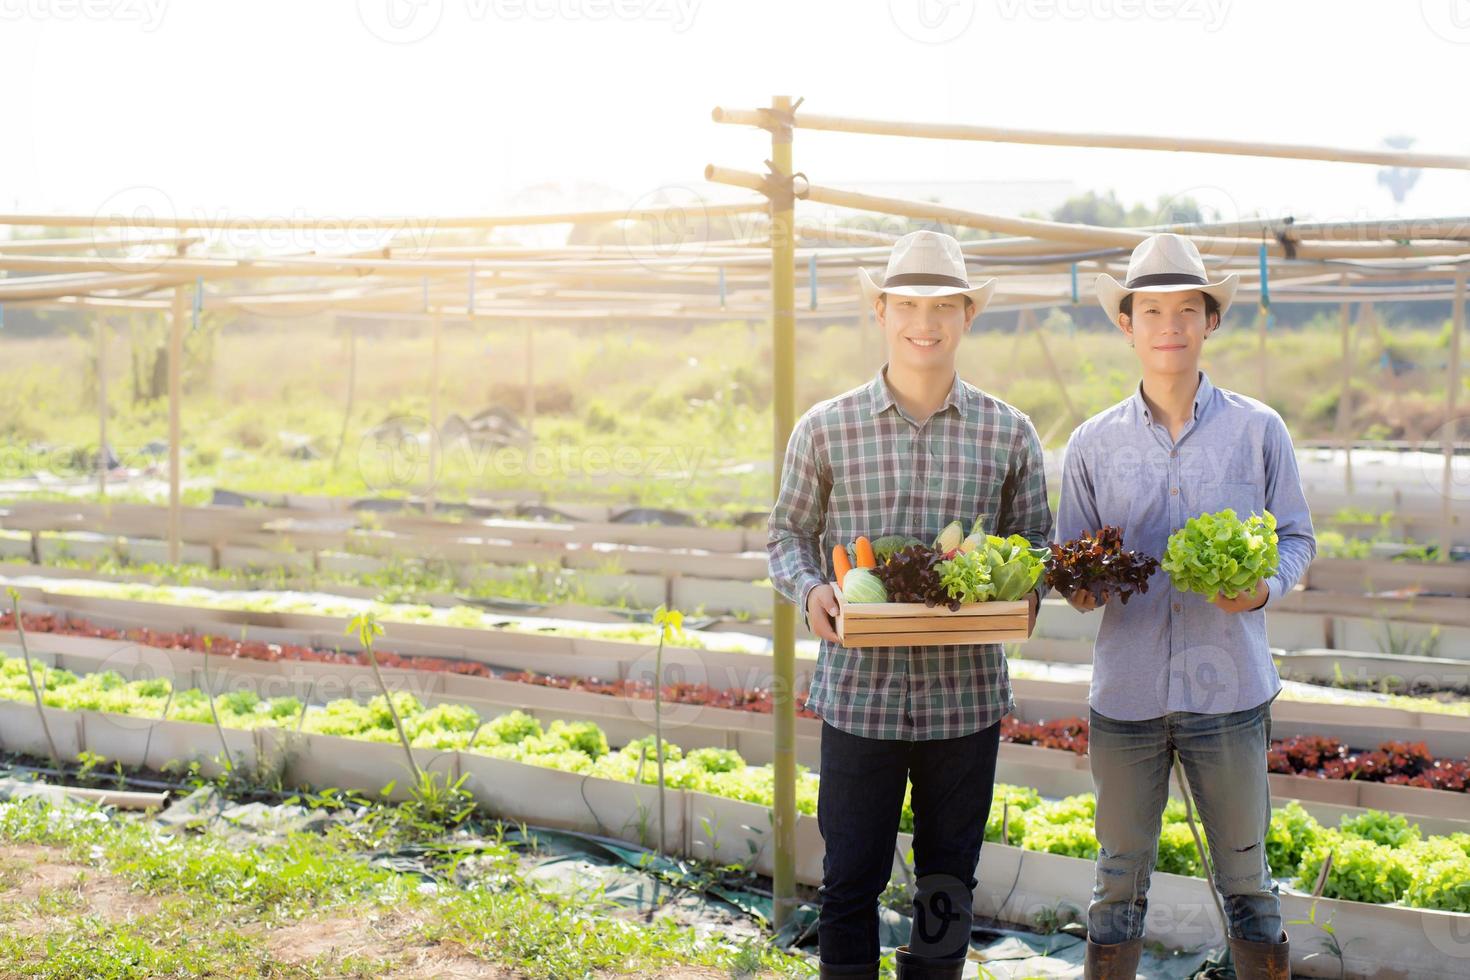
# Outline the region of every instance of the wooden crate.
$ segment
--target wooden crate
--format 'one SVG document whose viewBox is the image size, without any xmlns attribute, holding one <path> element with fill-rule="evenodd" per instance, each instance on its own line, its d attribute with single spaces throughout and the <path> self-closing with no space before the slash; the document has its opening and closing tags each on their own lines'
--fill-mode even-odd
<svg viewBox="0 0 1470 980">
<path fill-rule="evenodd" d="M 843 646 L 849 648 L 930 645 L 954 646 L 975 644 L 1024 642 L 1030 637 L 1028 601 L 965 603 L 955 612 L 944 606 L 929 607 L 922 603 L 848 603 L 840 587 L 832 583 L 839 607 L 837 630 Z"/>
</svg>

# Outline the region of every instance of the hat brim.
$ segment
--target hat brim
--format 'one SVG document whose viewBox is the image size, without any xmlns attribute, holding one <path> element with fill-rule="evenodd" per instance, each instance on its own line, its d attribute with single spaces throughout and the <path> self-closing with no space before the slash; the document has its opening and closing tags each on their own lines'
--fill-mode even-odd
<svg viewBox="0 0 1470 980">
<path fill-rule="evenodd" d="M 969 297 L 976 307 L 975 315 L 979 315 L 988 304 L 995 290 L 998 281 L 993 277 L 967 289 L 951 286 L 906 285 L 885 289 L 871 277 L 866 270 L 859 268 L 858 273 L 865 303 L 870 305 L 881 295 L 885 293 L 923 298 L 962 295 Z"/>
<path fill-rule="evenodd" d="M 1232 273 L 1217 281 L 1203 284 L 1180 284 L 1153 286 L 1135 289 L 1129 289 L 1109 274 L 1103 273 L 1095 279 L 1095 293 L 1099 303 L 1108 315 L 1111 322 L 1117 324 L 1122 302 L 1126 296 L 1136 293 L 1165 293 L 1199 291 L 1213 297 L 1219 305 L 1222 320 L 1232 301 L 1239 283 L 1239 274 Z"/>
</svg>

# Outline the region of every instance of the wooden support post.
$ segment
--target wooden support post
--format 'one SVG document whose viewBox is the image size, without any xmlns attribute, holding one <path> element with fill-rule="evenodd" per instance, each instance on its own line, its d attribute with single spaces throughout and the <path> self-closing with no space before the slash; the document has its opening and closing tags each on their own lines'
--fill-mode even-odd
<svg viewBox="0 0 1470 980">
<path fill-rule="evenodd" d="M 525 404 L 525 427 L 529 444 L 534 444 L 534 426 L 537 411 L 535 389 L 534 349 L 534 334 L 535 324 L 528 320 L 525 324 Z"/>
<path fill-rule="evenodd" d="M 425 501 L 425 513 L 431 516 L 434 512 L 437 480 L 440 463 L 440 383 L 442 336 L 442 313 L 436 308 L 432 317 L 432 347 L 430 381 L 429 434 L 429 462 L 428 483 Z"/>
<path fill-rule="evenodd" d="M 1446 401 L 1446 422 L 1442 429 L 1442 450 L 1444 455 L 1441 490 L 1442 500 L 1440 562 L 1450 561 L 1454 532 L 1454 505 L 1455 500 L 1454 469 L 1455 453 L 1459 426 L 1456 414 L 1458 390 L 1461 384 L 1462 350 L 1466 316 L 1466 273 L 1462 270 L 1456 274 Z"/>
<path fill-rule="evenodd" d="M 1267 310 L 1260 309 L 1257 316 L 1257 326 L 1258 348 L 1257 356 L 1258 366 L 1258 377 L 1256 397 L 1263 402 L 1268 402 L 1267 392 L 1268 376 L 1268 356 L 1267 349 L 1268 345 L 1267 328 L 1269 314 Z"/>
<path fill-rule="evenodd" d="M 169 487 L 168 556 L 170 564 L 178 564 L 181 560 L 181 415 L 183 340 L 185 319 L 188 314 L 187 299 L 184 286 L 173 286 L 167 368 L 169 399 Z"/>
<path fill-rule="evenodd" d="M 1341 390 L 1336 415 L 1336 432 L 1344 457 L 1344 484 L 1347 501 L 1350 507 L 1354 489 L 1352 458 L 1354 437 L 1350 432 L 1353 396 L 1352 387 L 1355 364 L 1352 339 L 1351 303 L 1346 301 L 1340 306 L 1342 370 Z M 1348 286 L 1348 278 L 1345 274 L 1340 279 L 1343 286 Z"/>
<path fill-rule="evenodd" d="M 771 267 L 773 354 L 774 485 L 773 500 L 779 493 L 785 449 L 795 424 L 795 242 L 792 149 L 791 98 L 777 95 L 772 102 L 769 125 L 771 136 Z M 795 856 L 796 806 L 795 719 L 795 606 L 776 595 L 773 611 L 773 711 L 774 733 L 773 766 L 774 788 L 773 829 L 775 848 L 773 884 L 773 920 L 778 931 L 787 923 L 796 905 Z"/>
<path fill-rule="evenodd" d="M 106 500 L 106 485 L 108 469 L 107 458 L 107 335 L 108 317 L 104 314 L 99 313 L 96 318 L 96 373 L 98 392 L 99 447 L 97 461 L 98 499 Z"/>
<path fill-rule="evenodd" d="M 1038 340 L 1048 371 L 1059 388 L 1067 419 L 1074 422 L 1082 421 L 1070 397 L 1065 380 L 1050 350 L 1044 333 L 1032 309 L 1026 308 L 1021 311 L 1021 316 L 1026 329 L 1034 333 Z"/>
<path fill-rule="evenodd" d="M 340 458 L 348 433 L 355 400 L 355 388 L 357 364 L 356 349 L 356 329 L 354 324 L 348 323 L 345 341 L 346 345 L 347 375 L 345 404 L 342 424 L 338 442 L 332 463 L 332 469 L 335 474 L 338 467 Z"/>
</svg>

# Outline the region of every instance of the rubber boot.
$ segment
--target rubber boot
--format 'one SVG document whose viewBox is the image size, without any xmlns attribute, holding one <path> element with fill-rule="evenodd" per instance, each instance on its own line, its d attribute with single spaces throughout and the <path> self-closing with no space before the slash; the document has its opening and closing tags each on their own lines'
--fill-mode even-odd
<svg viewBox="0 0 1470 980">
<path fill-rule="evenodd" d="M 896 980 L 960 980 L 964 970 L 965 958 L 941 959 L 921 956 L 911 953 L 906 945 L 897 947 L 896 954 Z"/>
<path fill-rule="evenodd" d="M 1272 943 L 1230 939 L 1229 944 L 1238 980 L 1288 980 L 1291 976 L 1289 943 L 1287 935 L 1284 931 L 1278 942 Z"/>
<path fill-rule="evenodd" d="M 820 980 L 828 980 L 828 978 L 844 978 L 844 980 L 878 980 L 879 974 L 879 965 L 876 961 L 870 964 L 850 964 L 836 965 L 824 963 L 819 963 L 819 974 Z"/>
<path fill-rule="evenodd" d="M 1100 944 L 1088 941 L 1086 950 L 1084 980 L 1135 980 L 1144 942 L 1140 938 L 1116 944 Z"/>
</svg>

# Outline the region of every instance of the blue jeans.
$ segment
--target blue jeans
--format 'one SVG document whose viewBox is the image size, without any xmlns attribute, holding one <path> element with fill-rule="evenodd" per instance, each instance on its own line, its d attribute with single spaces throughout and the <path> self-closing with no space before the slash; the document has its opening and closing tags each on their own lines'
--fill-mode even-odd
<svg viewBox="0 0 1470 980">
<path fill-rule="evenodd" d="M 991 803 L 1000 731 L 1000 724 L 957 738 L 915 741 L 872 739 L 851 734 L 823 723 L 817 821 L 825 846 L 818 933 L 821 962 L 832 965 L 867 964 L 879 961 L 878 901 L 891 878 L 906 782 L 912 782 L 911 806 L 914 818 L 914 918 L 909 947 L 914 954 L 942 959 L 966 956 L 973 918 L 974 877 Z"/>
<path fill-rule="evenodd" d="M 1173 713 L 1147 721 L 1119 721 L 1092 711 L 1089 752 L 1097 799 L 1096 834 L 1100 846 L 1093 899 L 1088 910 L 1089 938 L 1096 943 L 1115 944 L 1143 936 L 1149 881 L 1156 862 L 1162 812 L 1167 800 L 1173 750 L 1178 752 L 1202 824 L 1217 891 L 1222 896 L 1231 937 L 1256 942 L 1277 942 L 1282 930 L 1278 890 L 1267 863 L 1264 842 L 1271 814 L 1266 762 L 1270 726 L 1269 701 L 1253 709 L 1225 714 Z M 1214 910 L 1208 906 L 1186 912 L 1211 917 Z"/>
</svg>

